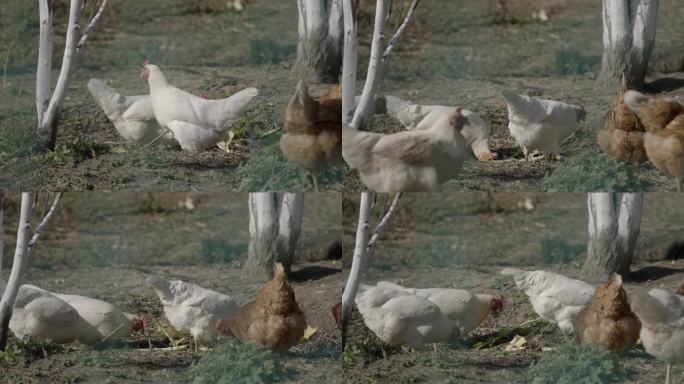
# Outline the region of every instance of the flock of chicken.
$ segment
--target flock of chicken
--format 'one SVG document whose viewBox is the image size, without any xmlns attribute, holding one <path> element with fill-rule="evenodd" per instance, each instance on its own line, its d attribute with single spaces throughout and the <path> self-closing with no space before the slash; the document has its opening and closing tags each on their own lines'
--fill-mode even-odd
<svg viewBox="0 0 684 384">
<path fill-rule="evenodd" d="M 376 108 L 399 121 L 408 130 L 391 134 L 383 134 L 353 129 L 342 130 L 341 86 L 337 85 L 319 89 L 320 97 L 313 98 L 304 82 L 300 80 L 294 94 L 286 104 L 283 113 L 283 127 L 280 145 L 285 157 L 312 174 L 314 188 L 318 190 L 317 174 L 326 169 L 341 166 L 344 162 L 357 171 L 365 187 L 380 192 L 419 191 L 438 191 L 442 184 L 458 176 L 467 157 L 472 154 L 479 160 L 496 160 L 498 155 L 489 149 L 490 126 L 473 111 L 457 107 L 413 104 L 390 95 L 380 99 L 385 105 Z M 91 79 L 88 84 L 89 90 L 123 139 L 138 144 L 177 142 L 186 151 L 200 151 L 214 146 L 231 138 L 229 129 L 247 105 L 258 93 L 257 88 L 247 88 L 225 99 L 209 100 L 193 95 L 170 84 L 158 66 L 145 62 L 142 74 L 149 84 L 149 95 L 124 96 L 97 79 Z M 627 89 L 625 84 L 604 120 L 604 127 L 598 132 L 597 141 L 606 153 L 618 160 L 638 164 L 649 159 L 659 169 L 675 177 L 679 191 L 684 183 L 684 106 L 674 100 L 663 97 L 650 97 Z M 558 101 L 529 97 L 504 89 L 501 93 L 508 109 L 508 131 L 521 147 L 526 160 L 559 159 L 561 143 L 575 132 L 587 113 L 582 107 Z"/>
<path fill-rule="evenodd" d="M 650 159 L 655 167 L 675 178 L 678 191 L 682 192 L 684 185 L 684 106 L 675 100 L 670 98 L 660 96 L 650 97 L 633 90 L 629 90 L 623 78 L 622 87 L 611 108 L 605 115 L 603 128 L 598 132 L 597 141 L 606 153 L 617 160 L 629 162 L 637 165 Z"/>
<path fill-rule="evenodd" d="M 196 352 L 199 342 L 214 339 L 218 333 L 269 349 L 284 350 L 298 343 L 304 334 L 307 324 L 304 314 L 297 304 L 294 293 L 287 280 L 283 266 L 277 262 L 274 268 L 274 277 L 262 287 L 254 300 L 242 306 L 230 296 L 179 280 L 167 280 L 157 276 L 150 276 L 146 280 L 155 290 L 163 306 L 164 313 L 169 323 L 179 332 L 188 332 L 193 338 Z M 147 314 L 139 316 L 124 312 L 112 304 L 84 296 L 59 294 L 47 291 L 32 285 L 24 284 L 19 289 L 9 326 L 12 333 L 18 338 L 29 336 L 36 338 L 49 339 L 57 343 L 67 343 L 78 342 L 89 345 L 93 345 L 131 336 L 133 332 L 144 332 L 153 327 L 152 320 Z M 0 294 L 5 288 L 5 282 L 0 279 Z"/>
<path fill-rule="evenodd" d="M 622 285 L 622 278 L 615 273 L 607 283 L 598 286 L 547 271 L 528 271 L 512 268 L 506 268 L 501 271 L 502 275 L 513 277 L 516 285 L 529 299 L 534 310 L 542 319 L 556 324 L 564 335 L 574 334 L 577 343 L 597 345 L 602 350 L 623 353 L 632 348 L 640 337 L 645 350 L 658 359 L 668 364 L 667 379 L 669 384 L 670 364 L 684 364 L 684 283 L 676 293 L 654 288 L 649 292 L 638 290 L 628 296 Z M 466 336 L 483 322 L 490 313 L 499 313 L 505 304 L 504 297 L 484 294 L 474 294 L 465 290 L 440 288 L 424 289 L 407 288 L 393 283 L 381 281 L 374 286 L 362 285 L 354 302 L 367 327 L 384 342 L 401 344 L 420 349 L 426 344 L 449 341 Z"/>
</svg>

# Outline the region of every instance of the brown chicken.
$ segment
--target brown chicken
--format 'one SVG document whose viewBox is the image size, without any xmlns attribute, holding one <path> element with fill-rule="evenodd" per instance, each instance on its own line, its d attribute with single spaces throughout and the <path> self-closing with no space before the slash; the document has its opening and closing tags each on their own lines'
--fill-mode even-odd
<svg viewBox="0 0 684 384">
<path fill-rule="evenodd" d="M 217 325 L 217 330 L 222 334 L 235 337 L 241 341 L 253 343 L 267 349 L 285 350 L 297 344 L 302 337 L 307 326 L 305 317 L 296 301 L 293 289 L 288 284 L 284 268 L 281 263 L 276 263 L 274 269 L 274 277 L 263 286 L 254 300 L 243 307 L 238 314 L 226 320 L 220 320 Z"/>
<path fill-rule="evenodd" d="M 576 337 L 576 341 L 581 344 L 594 344 L 604 351 L 626 352 L 635 344 L 639 336 L 641 324 L 636 315 L 632 312 L 628 302 L 627 295 L 622 286 L 622 279 L 620 275 L 614 273 L 610 281 L 597 288 L 591 302 L 590 306 L 580 311 L 574 323 Z"/>
<path fill-rule="evenodd" d="M 342 303 L 341 301 L 337 303 L 331 308 L 331 309 L 333 317 L 335 321 L 337 327 L 340 331 L 342 328 L 342 319 L 341 321 L 342 316 L 341 311 L 342 313 Z"/>
<path fill-rule="evenodd" d="M 624 97 L 628 89 L 625 77 L 623 76 L 620 92 L 614 101 L 611 108 L 604 117 L 604 128 L 598 131 L 597 142 L 606 153 L 611 157 L 619 161 L 629 162 L 636 165 L 646 161 L 648 159 L 644 148 L 644 127 L 635 113 L 630 110 L 624 103 Z"/>
<path fill-rule="evenodd" d="M 337 85 L 331 88 L 317 101 L 312 98 L 304 81 L 300 80 L 295 93 L 286 106 L 283 115 L 283 134 L 280 141 L 281 149 L 285 157 L 300 167 L 311 173 L 315 190 L 318 191 L 318 174 L 325 169 L 342 165 L 342 138 L 341 134 L 342 122 L 341 86 Z"/>
<path fill-rule="evenodd" d="M 639 118 L 646 130 L 644 137 L 644 146 L 648 157 L 655 167 L 675 177 L 678 191 L 682 192 L 684 181 L 684 106 L 674 100 L 665 97 L 655 96 L 647 96 L 635 91 L 628 91 L 625 96 L 625 103 Z"/>
</svg>

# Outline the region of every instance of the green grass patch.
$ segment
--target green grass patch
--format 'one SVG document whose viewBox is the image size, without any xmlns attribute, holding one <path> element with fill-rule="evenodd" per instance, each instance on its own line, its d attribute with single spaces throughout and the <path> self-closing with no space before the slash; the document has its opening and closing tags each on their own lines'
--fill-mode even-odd
<svg viewBox="0 0 684 384">
<path fill-rule="evenodd" d="M 277 64 L 287 60 L 294 55 L 296 46 L 289 44 L 280 44 L 275 40 L 268 38 L 256 38 L 250 42 L 248 57 L 249 63 L 260 65 L 267 64 Z"/>
<path fill-rule="evenodd" d="M 346 347 L 341 356 L 343 368 L 363 367 L 368 362 L 382 359 L 390 355 L 399 353 L 401 349 L 400 345 L 390 344 L 385 342 L 376 337 L 366 337 L 359 341 Z"/>
<path fill-rule="evenodd" d="M 80 162 L 89 159 L 95 158 L 100 155 L 108 153 L 112 147 L 89 139 L 78 137 L 71 141 L 58 143 L 53 151 L 48 152 L 42 157 L 41 162 L 46 165 L 62 166 Z"/>
<path fill-rule="evenodd" d="M 555 264 L 562 263 L 560 264 L 570 263 L 577 260 L 580 255 L 585 251 L 586 245 L 568 243 L 565 239 L 557 236 L 542 239 L 540 246 L 540 253 L 545 263 L 551 264 Z"/>
<path fill-rule="evenodd" d="M 247 251 L 247 244 L 241 243 L 233 243 L 223 237 L 225 236 L 212 236 L 202 240 L 200 250 L 200 259 L 206 263 L 230 263 L 239 260 L 241 260 Z"/>
<path fill-rule="evenodd" d="M 283 382 L 292 376 L 283 366 L 278 355 L 272 352 L 262 350 L 254 345 L 235 342 L 228 342 L 218 346 L 206 355 L 195 365 L 191 366 L 190 373 L 194 384 L 231 384 L 236 383 L 254 384 Z"/>
<path fill-rule="evenodd" d="M 28 129 L 28 126 L 5 126 L 0 129 L 0 157 L 13 158 L 26 158 L 38 152 L 41 146 L 36 132 L 32 129 Z"/>
<path fill-rule="evenodd" d="M 601 60 L 599 56 L 593 55 L 588 55 L 577 49 L 561 49 L 556 51 L 554 59 L 554 68 L 556 73 L 560 75 L 580 75 L 594 72 L 599 66 Z"/>
<path fill-rule="evenodd" d="M 0 351 L 0 367 L 5 367 L 21 365 L 25 365 L 40 359 L 45 358 L 51 355 L 63 352 L 66 348 L 49 340 L 38 340 L 27 336 L 22 339 L 17 339 L 13 338 L 9 340 L 7 347 L 5 351 Z"/>
<path fill-rule="evenodd" d="M 616 355 L 601 352 L 595 346 L 566 344 L 559 347 L 554 351 L 546 354 L 527 371 L 528 382 L 535 384 L 573 384 L 577 383 L 590 384 L 619 383 L 629 380 L 630 374 Z"/>
<path fill-rule="evenodd" d="M 578 192 L 611 191 L 636 192 L 645 190 L 646 185 L 640 180 L 634 167 L 628 164 L 618 162 L 608 157 L 604 154 L 585 153 L 566 158 L 555 170 L 551 175 L 545 177 L 542 182 L 542 190 L 549 192 Z"/>
<path fill-rule="evenodd" d="M 280 136 L 278 134 L 277 138 L 254 153 L 250 159 L 237 171 L 240 182 L 239 191 L 292 190 L 313 189 L 312 178 L 308 172 L 299 168 L 283 156 L 278 140 Z M 324 189 L 323 185 L 341 183 L 341 172 L 338 168 L 325 171 L 318 175 L 319 188 Z"/>
</svg>

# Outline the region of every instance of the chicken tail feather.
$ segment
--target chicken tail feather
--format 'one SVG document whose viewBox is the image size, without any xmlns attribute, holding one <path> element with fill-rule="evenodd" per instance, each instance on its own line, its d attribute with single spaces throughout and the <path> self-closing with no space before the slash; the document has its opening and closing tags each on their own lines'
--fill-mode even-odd
<svg viewBox="0 0 684 384">
<path fill-rule="evenodd" d="M 667 311 L 659 301 L 644 290 L 638 290 L 631 296 L 631 308 L 643 324 L 656 324 L 665 321 L 667 318 Z"/>
</svg>

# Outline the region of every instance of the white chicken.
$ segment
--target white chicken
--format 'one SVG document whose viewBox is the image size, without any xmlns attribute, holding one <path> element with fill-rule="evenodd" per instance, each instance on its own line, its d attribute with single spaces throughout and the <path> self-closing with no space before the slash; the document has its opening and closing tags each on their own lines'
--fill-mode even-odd
<svg viewBox="0 0 684 384">
<path fill-rule="evenodd" d="M 100 340 L 106 340 L 123 338 L 131 335 L 135 331 L 140 331 L 143 327 L 143 323 L 141 319 L 132 314 L 124 312 L 114 305 L 98 299 L 77 295 L 52 293 L 57 297 L 63 300 L 74 308 L 85 321 L 96 329 L 99 335 Z"/>
<path fill-rule="evenodd" d="M 412 103 L 390 95 L 385 95 L 387 114 L 395 118 L 409 130 L 416 129 L 426 129 L 433 125 L 441 115 L 453 111 L 454 107 L 435 105 L 421 105 Z M 461 131 L 462 136 L 471 149 L 476 158 L 484 161 L 497 159 L 498 155 L 490 150 L 489 143 L 489 137 L 491 134 L 491 128 L 485 121 L 472 111 L 463 108 L 461 112 L 468 122 L 464 126 Z"/>
<path fill-rule="evenodd" d="M 147 144 L 162 136 L 161 142 L 167 144 L 175 143 L 170 133 L 164 135 L 164 131 L 156 121 L 149 95 L 143 95 L 125 96 L 108 86 L 101 80 L 92 78 L 86 86 L 96 102 L 104 112 L 122 138 L 128 142 L 141 145 Z"/>
<path fill-rule="evenodd" d="M 441 115 L 435 123 L 428 128 L 385 135 L 377 133 L 348 129 L 342 129 L 342 149 L 344 158 L 351 168 L 358 170 L 362 182 L 369 188 L 377 192 L 439 191 L 443 183 L 456 177 L 460 173 L 468 149 L 464 139 L 460 132 L 467 122 L 461 113 L 461 109 L 457 108 L 450 113 Z"/>
<path fill-rule="evenodd" d="M 123 312 L 115 306 L 104 301 L 77 295 L 67 295 L 50 292 L 32 285 L 25 284 L 20 286 L 13 308 L 13 313 L 10 323 L 10 329 L 16 337 L 21 338 L 27 335 L 39 338 L 50 339 L 58 343 L 69 343 L 77 341 L 90 345 L 107 340 L 125 337 L 142 328 L 142 321 L 134 315 Z M 5 282 L 0 278 L 0 293 L 4 290 Z"/>
<path fill-rule="evenodd" d="M 637 290 L 631 297 L 631 308 L 641 322 L 640 338 L 644 347 L 648 353 L 667 364 L 666 379 L 666 384 L 670 383 L 671 365 L 684 364 L 684 296 L 660 289 L 653 289 L 647 293 L 643 290 Z"/>
<path fill-rule="evenodd" d="M 14 305 L 9 325 L 11 331 L 18 338 L 29 336 L 44 339 L 49 339 L 59 344 L 70 343 L 77 341 L 91 345 L 103 340 L 97 329 L 80 316 L 78 311 L 66 302 L 55 295 L 32 285 L 25 284 L 20 286 Z"/>
<path fill-rule="evenodd" d="M 258 93 L 257 88 L 247 88 L 227 98 L 219 100 L 207 100 L 191 94 L 170 84 L 158 66 L 146 62 L 141 76 L 148 81 L 154 114 L 160 126 L 171 131 L 183 150 L 190 151 L 199 151 L 214 146 L 223 138 L 225 133 L 247 105 Z"/>
<path fill-rule="evenodd" d="M 533 151 L 538 150 L 547 158 L 558 156 L 560 152 L 560 142 L 573 134 L 576 130 L 579 122 L 585 118 L 586 113 L 582 107 L 552 100 L 539 99 L 517 94 L 505 88 L 501 93 L 507 103 L 509 122 L 508 127 L 511 135 L 522 147 L 525 159 L 529 160 Z"/>
<path fill-rule="evenodd" d="M 528 271 L 512 268 L 505 268 L 501 271 L 501 275 L 513 276 L 516 284 L 528 297 L 536 313 L 543 319 L 557 324 L 564 334 L 574 333 L 574 321 L 580 311 L 589 305 L 596 290 L 596 286 L 582 281 L 551 272 L 541 270 L 533 271 Z"/>
<path fill-rule="evenodd" d="M 498 312 L 502 309 L 504 302 L 503 298 L 485 294 L 474 294 L 466 290 L 458 289 L 436 288 L 421 289 L 409 288 L 389 282 L 382 281 L 377 283 L 378 287 L 397 290 L 422 297 L 437 305 L 441 311 L 451 322 L 453 326 L 452 338 L 461 337 L 465 337 L 482 323 L 491 312 Z"/>
<path fill-rule="evenodd" d="M 242 307 L 230 296 L 201 287 L 197 285 L 179 280 L 170 281 L 157 276 L 149 276 L 146 280 L 155 290 L 163 306 L 164 312 L 169 322 L 176 330 L 189 332 L 193 337 L 195 344 L 195 350 L 197 350 L 199 341 L 213 339 L 217 334 L 216 326 L 219 320 L 229 318 L 237 314 Z"/>
<path fill-rule="evenodd" d="M 422 348 L 424 344 L 448 341 L 452 335 L 452 325 L 450 321 L 441 311 L 437 305 L 422 297 L 404 292 L 392 288 L 361 286 L 362 291 L 355 299 L 356 305 L 367 327 L 385 342 L 406 345 L 417 349 Z"/>
</svg>

